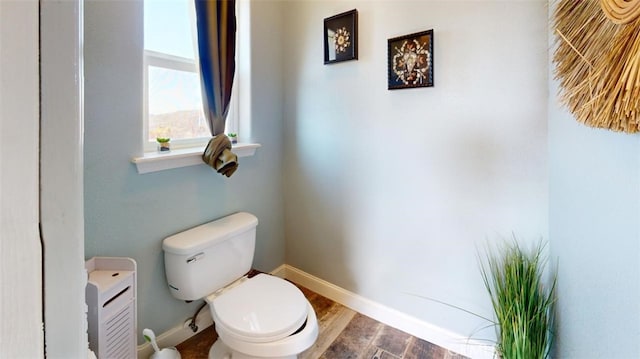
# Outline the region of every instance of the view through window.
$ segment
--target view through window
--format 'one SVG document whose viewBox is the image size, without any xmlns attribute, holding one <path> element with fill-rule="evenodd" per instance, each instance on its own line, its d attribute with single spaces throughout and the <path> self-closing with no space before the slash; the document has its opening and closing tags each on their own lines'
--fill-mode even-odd
<svg viewBox="0 0 640 359">
<path fill-rule="evenodd" d="M 174 147 L 187 146 L 195 146 L 203 144 L 211 137 L 202 109 L 202 102 L 199 76 L 196 63 L 195 16 L 193 0 L 144 0 L 144 18 L 145 124 L 146 151 L 155 147 L 156 137 L 170 137 Z"/>
</svg>

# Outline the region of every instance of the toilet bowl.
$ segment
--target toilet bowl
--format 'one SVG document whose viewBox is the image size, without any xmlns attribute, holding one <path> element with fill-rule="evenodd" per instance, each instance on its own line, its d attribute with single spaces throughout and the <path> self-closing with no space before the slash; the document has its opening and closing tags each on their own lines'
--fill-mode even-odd
<svg viewBox="0 0 640 359">
<path fill-rule="evenodd" d="M 300 353 L 313 345 L 318 335 L 318 325 L 314 310 L 299 288 L 286 280 L 266 274 L 261 274 L 251 277 L 244 275 L 250 271 L 254 254 L 256 236 L 257 218 L 250 213 L 240 212 L 190 229 L 163 239 L 163 245 L 167 282 L 170 293 L 177 299 L 188 301 L 203 299 L 208 303 L 219 338 L 208 353 L 210 359 L 249 359 L 260 358 L 293 359 Z"/>
<path fill-rule="evenodd" d="M 206 301 L 209 305 L 219 338 L 209 352 L 209 359 L 230 358 L 235 359 L 263 358 L 294 359 L 300 353 L 313 345 L 318 335 L 318 325 L 314 310 L 308 301 L 297 287 L 286 280 L 266 274 L 259 274 L 251 278 L 243 278 L 240 283 L 206 297 Z"/>
</svg>

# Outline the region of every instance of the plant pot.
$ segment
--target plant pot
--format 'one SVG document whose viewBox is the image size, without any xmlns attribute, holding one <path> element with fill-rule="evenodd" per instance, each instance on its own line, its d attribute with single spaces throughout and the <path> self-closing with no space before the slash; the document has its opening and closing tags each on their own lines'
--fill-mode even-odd
<svg viewBox="0 0 640 359">
<path fill-rule="evenodd" d="M 166 152 L 170 151 L 171 147 L 170 142 L 161 142 L 163 143 L 158 143 L 158 148 L 157 146 L 158 152 Z"/>
</svg>

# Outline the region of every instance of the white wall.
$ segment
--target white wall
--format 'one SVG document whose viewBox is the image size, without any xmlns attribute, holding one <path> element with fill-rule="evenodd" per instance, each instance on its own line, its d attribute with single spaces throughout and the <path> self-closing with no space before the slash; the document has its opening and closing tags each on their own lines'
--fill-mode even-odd
<svg viewBox="0 0 640 359">
<path fill-rule="evenodd" d="M 433 297 L 490 317 L 491 309 L 477 268 L 477 247 L 515 234 L 525 242 L 548 238 L 547 121 L 547 9 L 544 1 L 333 1 L 292 1 L 287 4 L 285 35 L 282 39 L 285 58 L 285 203 L 287 263 L 351 291 L 435 325 L 466 336 L 485 323 L 466 314 L 409 294 Z M 387 39 L 434 28 L 435 46 L 435 88 L 387 91 Z M 355 8 L 359 10 L 359 60 L 323 66 L 322 30 L 323 18 Z M 493 337 L 493 330 L 478 334 L 479 338 Z"/>
<path fill-rule="evenodd" d="M 559 259 L 557 344 L 555 358 L 640 358 L 640 144 L 638 136 L 590 128 L 578 123 L 557 100 L 558 84 L 550 73 L 549 80 L 549 179 L 549 228 L 552 254 Z"/>
<path fill-rule="evenodd" d="M 40 358 L 44 356 L 44 334 L 42 328 L 42 251 L 38 230 L 39 215 L 38 162 L 39 99 L 38 40 L 38 3 L 34 1 L 0 1 L 0 284 L 0 358 Z"/>
</svg>

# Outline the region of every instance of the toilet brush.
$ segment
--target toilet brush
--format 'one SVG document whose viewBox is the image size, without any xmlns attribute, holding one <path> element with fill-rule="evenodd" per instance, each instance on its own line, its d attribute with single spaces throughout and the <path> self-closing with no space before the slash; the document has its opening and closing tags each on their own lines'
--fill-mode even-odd
<svg viewBox="0 0 640 359">
<path fill-rule="evenodd" d="M 155 352 L 155 353 L 151 355 L 150 359 L 180 359 L 181 355 L 175 347 L 165 348 L 161 350 L 159 348 L 156 341 L 156 337 L 154 333 L 151 329 L 145 328 L 142 333 L 146 341 L 150 342 Z"/>
<path fill-rule="evenodd" d="M 142 333 L 146 341 L 150 342 L 156 354 L 160 352 L 160 350 L 158 346 L 156 341 L 156 337 L 154 333 L 151 329 L 145 328 Z"/>
</svg>

